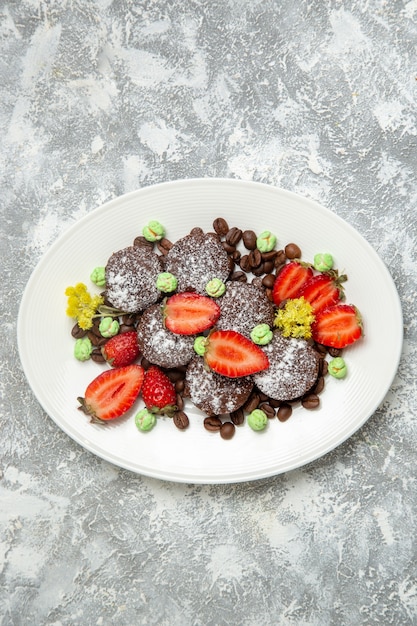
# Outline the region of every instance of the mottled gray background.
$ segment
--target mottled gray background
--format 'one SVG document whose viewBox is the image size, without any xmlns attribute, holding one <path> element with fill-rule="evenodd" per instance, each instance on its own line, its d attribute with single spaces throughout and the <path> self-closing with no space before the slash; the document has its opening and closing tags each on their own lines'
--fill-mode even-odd
<svg viewBox="0 0 417 626">
<path fill-rule="evenodd" d="M 417 1 L 225 0 L 2 0 L 0 4 L 1 244 L 1 358 L 0 605 L 1 625 L 86 625 L 241 626 L 417 625 L 416 530 L 416 280 L 416 177 Z M 62 433 L 37 404 L 21 370 L 16 345 L 16 318 L 22 291 L 39 258 L 64 229 L 108 199 L 140 187 L 169 180 L 204 176 L 230 177 L 266 182 L 314 198 L 348 221 L 373 245 L 391 272 L 402 300 L 406 338 L 399 372 L 382 406 L 354 437 L 321 460 L 287 475 L 236 486 L 199 486 L 165 483 L 119 470 L 85 451 Z"/>
</svg>

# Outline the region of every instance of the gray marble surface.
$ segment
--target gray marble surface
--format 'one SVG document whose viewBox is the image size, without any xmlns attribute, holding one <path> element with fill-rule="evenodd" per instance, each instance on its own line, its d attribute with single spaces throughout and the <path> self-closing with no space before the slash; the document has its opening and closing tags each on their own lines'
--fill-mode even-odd
<svg viewBox="0 0 417 626">
<path fill-rule="evenodd" d="M 410 625 L 417 624 L 416 531 L 416 293 L 417 1 L 293 0 L 3 0 L 0 4 L 1 241 L 1 338 L 0 625 L 90 625 L 245 626 Z M 403 303 L 404 345 L 399 371 L 381 407 L 351 439 L 315 463 L 287 474 L 245 484 L 216 486 L 167 483 L 129 473 L 100 460 L 69 439 L 41 409 L 22 373 L 16 343 L 16 318 L 23 289 L 39 259 L 64 229 L 105 201 L 135 189 L 168 180 L 201 177 L 235 177 L 268 183 L 314 198 L 349 222 L 371 243 L 390 270 Z"/>
</svg>

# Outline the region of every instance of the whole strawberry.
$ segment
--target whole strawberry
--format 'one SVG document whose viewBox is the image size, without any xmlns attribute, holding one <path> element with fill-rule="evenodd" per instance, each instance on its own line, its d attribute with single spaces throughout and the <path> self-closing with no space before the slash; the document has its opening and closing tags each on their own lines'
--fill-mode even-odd
<svg viewBox="0 0 417 626">
<path fill-rule="evenodd" d="M 176 392 L 173 384 L 165 373 L 158 366 L 152 366 L 146 371 L 142 389 L 142 396 L 146 406 L 152 413 L 167 414 L 169 415 L 174 413 L 176 409 Z"/>
<path fill-rule="evenodd" d="M 129 331 L 117 335 L 108 340 L 102 348 L 102 355 L 110 366 L 114 368 L 127 366 L 133 363 L 139 357 L 139 349 L 137 341 L 137 335 L 136 331 Z"/>
</svg>

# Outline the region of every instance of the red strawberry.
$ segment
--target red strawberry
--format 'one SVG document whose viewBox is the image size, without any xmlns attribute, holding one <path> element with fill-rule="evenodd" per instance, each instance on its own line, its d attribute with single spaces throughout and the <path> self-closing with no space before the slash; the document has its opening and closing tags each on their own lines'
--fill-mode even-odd
<svg viewBox="0 0 417 626">
<path fill-rule="evenodd" d="M 177 334 L 186 335 L 196 334 L 204 331 L 212 327 L 217 321 L 220 315 L 220 308 L 214 300 L 208 297 L 192 292 L 182 292 L 174 295 L 168 298 L 165 304 L 164 311 L 164 319 L 166 328 Z"/>
<path fill-rule="evenodd" d="M 116 335 L 108 340 L 102 348 L 102 355 L 113 368 L 122 367 L 132 364 L 139 357 L 139 349 L 137 341 L 137 335 L 136 331 L 130 331 Z"/>
<path fill-rule="evenodd" d="M 87 387 L 84 397 L 77 398 L 81 405 L 78 408 L 91 417 L 91 421 L 100 422 L 111 420 L 121 416 L 132 407 L 140 391 L 144 377 L 144 369 L 139 365 L 130 365 L 125 367 L 114 369 L 104 371 L 93 380 Z"/>
<path fill-rule="evenodd" d="M 268 368 L 269 364 L 268 358 L 261 348 L 240 333 L 232 330 L 218 330 L 212 332 L 207 339 L 204 357 L 207 364 L 213 371 L 224 376 L 231 378 L 243 377 Z"/>
<path fill-rule="evenodd" d="M 277 276 L 274 282 L 272 296 L 274 304 L 278 306 L 284 301 L 288 299 L 298 297 L 298 293 L 303 286 L 313 275 L 313 271 L 309 265 L 296 261 L 292 261 L 284 266 Z"/>
<path fill-rule="evenodd" d="M 338 303 L 343 298 L 343 289 L 341 285 L 347 278 L 346 276 L 338 276 L 336 272 L 317 274 L 309 279 L 302 287 L 296 297 L 302 297 L 309 302 L 313 309 L 313 313 L 316 314 L 323 309 Z"/>
<path fill-rule="evenodd" d="M 151 412 L 172 414 L 176 409 L 176 400 L 177 400 L 175 388 L 173 384 L 166 374 L 158 366 L 152 366 L 146 371 L 142 389 L 142 396 L 146 406 Z"/>
<path fill-rule="evenodd" d="M 339 303 L 323 310 L 318 313 L 312 327 L 312 336 L 315 341 L 326 346 L 337 348 L 342 348 L 358 340 L 363 334 L 362 320 L 358 310 L 354 305 L 342 304 Z"/>
</svg>

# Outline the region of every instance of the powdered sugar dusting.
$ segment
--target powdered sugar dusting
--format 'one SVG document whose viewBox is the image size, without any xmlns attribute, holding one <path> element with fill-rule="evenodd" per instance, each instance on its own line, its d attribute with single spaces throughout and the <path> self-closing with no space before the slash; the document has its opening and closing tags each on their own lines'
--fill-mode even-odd
<svg viewBox="0 0 417 626">
<path fill-rule="evenodd" d="M 268 299 L 264 290 L 259 288 L 254 285 L 246 283 L 235 282 L 228 282 L 226 292 L 222 297 L 218 299 L 218 303 L 221 308 L 221 315 L 216 327 L 225 330 L 234 330 L 248 337 L 255 326 L 259 324 L 265 323 L 272 327 L 274 316 L 274 311 L 272 303 Z"/>
<path fill-rule="evenodd" d="M 139 346 L 145 358 L 153 363 L 162 367 L 177 367 L 188 363 L 195 353 L 193 348 L 194 340 L 194 336 L 187 336 L 175 334 L 165 328 L 163 324 L 163 315 L 159 304 L 155 304 L 146 310 L 143 314 L 139 322 L 138 329 L 138 340 Z"/>
<path fill-rule="evenodd" d="M 156 287 L 156 282 L 158 275 L 162 270 L 161 262 L 158 256 L 144 248 L 140 248 L 132 246 L 118 251 L 111 256 L 106 267 L 106 283 L 107 287 L 106 296 L 110 303 L 115 307 L 125 312 L 133 313 L 138 312 L 157 301 L 160 296 L 160 292 Z"/>
<path fill-rule="evenodd" d="M 284 401 L 300 397 L 310 389 L 317 378 L 319 358 L 317 354 L 304 340 L 283 338 L 279 333 L 275 331 L 273 341 L 263 348 L 270 361 L 270 368 L 254 375 L 254 381 L 260 390 L 275 399 Z"/>
<path fill-rule="evenodd" d="M 178 278 L 178 291 L 185 291 L 194 290 L 198 293 L 204 294 L 206 284 L 215 277 L 226 282 L 230 271 L 228 256 L 221 244 L 214 235 L 197 232 L 186 236 L 176 242 L 167 255 L 166 269 Z"/>
<path fill-rule="evenodd" d="M 209 370 L 205 366 L 203 358 L 197 356 L 190 363 L 187 369 L 187 375 L 186 379 L 187 387 L 187 392 L 194 404 L 208 415 L 218 415 L 232 412 L 241 406 L 247 399 L 253 387 L 253 381 L 250 377 L 235 379 L 227 378 Z"/>
</svg>

